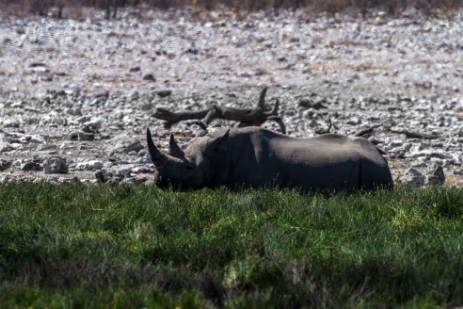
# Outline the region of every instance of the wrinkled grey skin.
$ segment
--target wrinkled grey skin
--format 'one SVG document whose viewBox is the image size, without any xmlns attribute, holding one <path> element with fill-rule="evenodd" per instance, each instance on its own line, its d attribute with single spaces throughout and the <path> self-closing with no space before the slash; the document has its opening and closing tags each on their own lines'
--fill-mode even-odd
<svg viewBox="0 0 463 309">
<path fill-rule="evenodd" d="M 161 153 L 153 143 L 149 129 L 147 131 L 147 141 L 150 154 L 157 171 L 155 178 L 156 184 L 162 187 L 170 185 L 186 189 L 196 189 L 207 187 L 225 186 L 233 189 L 274 187 L 281 188 L 292 188 L 307 192 L 328 192 L 337 191 L 350 192 L 358 190 L 370 190 L 381 187 L 389 189 L 393 189 L 393 182 L 387 162 L 373 144 L 364 138 L 328 134 L 304 139 L 288 137 L 259 127 L 245 127 L 218 132 L 195 138 L 183 152 L 171 136 L 168 154 Z"/>
</svg>

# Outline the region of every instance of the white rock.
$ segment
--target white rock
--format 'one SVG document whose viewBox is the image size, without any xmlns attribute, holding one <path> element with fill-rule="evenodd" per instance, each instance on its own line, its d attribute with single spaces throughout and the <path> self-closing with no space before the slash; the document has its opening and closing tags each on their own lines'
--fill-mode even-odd
<svg viewBox="0 0 463 309">
<path fill-rule="evenodd" d="M 80 162 L 76 164 L 76 170 L 80 170 L 95 171 L 100 169 L 103 167 L 103 163 L 100 161 L 96 160 L 92 160 L 90 161 Z"/>
<path fill-rule="evenodd" d="M 8 174 L 4 174 L 6 175 L 2 175 L 0 178 L 0 183 L 2 183 L 2 184 L 11 182 L 12 179 L 12 175 Z"/>
<path fill-rule="evenodd" d="M 102 125 L 102 120 L 101 118 L 93 117 L 88 121 L 84 122 L 83 126 L 87 129 L 94 130 L 92 131 L 96 131 L 100 129 L 101 129 Z"/>
</svg>

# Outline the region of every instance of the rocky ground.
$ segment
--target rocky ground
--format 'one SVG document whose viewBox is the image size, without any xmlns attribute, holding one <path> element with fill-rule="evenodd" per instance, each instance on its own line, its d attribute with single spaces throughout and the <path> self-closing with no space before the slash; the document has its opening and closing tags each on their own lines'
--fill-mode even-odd
<svg viewBox="0 0 463 309">
<path fill-rule="evenodd" d="M 321 130 L 349 134 L 375 126 L 371 139 L 385 150 L 396 181 L 419 186 L 429 184 L 463 185 L 463 78 L 463 11 L 451 16 L 421 16 L 419 12 L 407 11 L 399 18 L 392 18 L 378 12 L 369 17 L 315 17 L 303 11 L 274 14 L 256 13 L 238 16 L 226 11 L 192 15 L 190 11 L 127 11 L 117 20 L 106 20 L 96 11 L 84 20 L 62 20 L 32 17 L 18 19 L 2 15 L 0 22 L 0 182 L 45 180 L 58 183 L 78 180 L 88 182 L 143 182 L 151 178 L 153 170 L 145 148 L 144 132 L 147 125 L 151 128 L 160 146 L 165 146 L 169 132 L 174 132 L 181 145 L 185 145 L 198 127 L 183 121 L 167 130 L 153 115 L 159 106 L 178 111 L 205 109 L 214 105 L 247 108 L 254 106 L 263 87 L 268 85 L 267 101 L 271 106 L 277 97 L 281 101 L 280 113 L 290 136 L 312 136 Z M 231 126 L 232 122 L 216 120 L 209 127 Z M 268 122 L 263 125 L 279 131 L 277 123 Z"/>
</svg>

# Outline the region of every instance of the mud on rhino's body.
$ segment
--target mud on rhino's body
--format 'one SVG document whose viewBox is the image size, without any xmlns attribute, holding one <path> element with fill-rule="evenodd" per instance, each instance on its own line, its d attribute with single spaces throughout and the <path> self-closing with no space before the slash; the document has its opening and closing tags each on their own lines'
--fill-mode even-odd
<svg viewBox="0 0 463 309">
<path fill-rule="evenodd" d="M 161 153 L 154 145 L 149 130 L 146 131 L 149 151 L 157 170 L 156 183 L 161 186 L 171 185 L 186 188 L 195 188 L 225 186 L 232 188 L 257 188 L 266 187 L 293 188 L 305 191 L 338 191 L 371 190 L 379 187 L 392 188 L 393 183 L 388 164 L 376 147 L 366 139 L 359 137 L 353 137 L 330 134 L 303 139 L 290 137 L 257 127 L 235 128 L 206 135 L 195 139 L 182 152 L 171 135 L 168 154 Z"/>
</svg>

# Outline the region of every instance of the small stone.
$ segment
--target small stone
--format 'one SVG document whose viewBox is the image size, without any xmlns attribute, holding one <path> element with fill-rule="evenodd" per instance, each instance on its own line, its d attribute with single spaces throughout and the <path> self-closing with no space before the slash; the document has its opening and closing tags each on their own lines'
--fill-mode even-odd
<svg viewBox="0 0 463 309">
<path fill-rule="evenodd" d="M 93 118 L 90 116 L 84 115 L 86 116 L 82 116 L 76 119 L 77 122 L 82 124 L 91 120 Z"/>
<path fill-rule="evenodd" d="M 89 97 L 87 101 L 83 104 L 91 107 L 97 107 L 102 106 L 105 104 L 109 97 L 109 92 L 105 90 L 103 90 L 103 91 L 97 94 L 93 97 Z"/>
<path fill-rule="evenodd" d="M 8 152 L 14 150 L 14 147 L 10 144 L 5 142 L 1 142 L 0 140 L 0 153 Z"/>
<path fill-rule="evenodd" d="M 3 120 L 3 127 L 8 128 L 6 127 L 13 128 L 19 128 L 20 126 L 20 124 L 18 120 L 14 118 L 8 118 Z"/>
<path fill-rule="evenodd" d="M 401 182 L 407 185 L 410 185 L 418 187 L 424 186 L 426 183 L 426 176 L 421 173 L 421 172 L 414 168 L 409 168 L 402 177 L 400 177 Z"/>
<path fill-rule="evenodd" d="M 138 174 L 145 174 L 143 173 L 150 174 L 155 172 L 154 168 L 149 166 L 137 166 L 131 169 L 131 173 Z"/>
<path fill-rule="evenodd" d="M 301 99 L 298 104 L 300 107 L 307 108 L 311 108 L 317 110 L 321 109 L 325 109 L 327 108 L 325 104 L 323 103 L 326 103 L 326 100 L 319 100 L 315 102 L 311 100 L 307 99 Z"/>
<path fill-rule="evenodd" d="M 105 183 L 106 183 L 111 180 L 114 176 L 114 174 L 110 171 L 103 169 L 99 170 L 95 173 L 95 178 L 99 181 Z"/>
<path fill-rule="evenodd" d="M 146 156 L 147 154 L 148 156 L 148 151 L 145 149 L 140 149 L 142 150 L 138 151 L 137 156 L 142 157 Z"/>
<path fill-rule="evenodd" d="M 31 161 L 28 161 L 21 164 L 20 169 L 24 171 L 42 171 L 43 169 L 42 165 L 37 161 L 35 160 Z"/>
<path fill-rule="evenodd" d="M 156 81 L 156 80 L 153 74 L 147 73 L 149 74 L 145 74 L 143 77 L 143 80 L 150 81 Z"/>
<path fill-rule="evenodd" d="M 437 166 L 433 173 L 433 174 L 428 177 L 428 185 L 443 185 L 445 182 L 445 175 L 442 166 Z"/>
<path fill-rule="evenodd" d="M 40 117 L 40 121 L 39 123 L 44 126 L 55 126 L 53 127 L 62 126 L 66 126 L 67 124 L 67 118 L 62 115 L 56 111 L 52 111 L 47 114 L 43 115 Z"/>
<path fill-rule="evenodd" d="M 31 138 L 30 136 L 24 136 L 20 137 L 18 141 L 23 144 L 29 143 L 29 142 Z"/>
<path fill-rule="evenodd" d="M 29 67 L 33 68 L 40 67 L 44 67 L 48 66 L 44 63 L 36 62 L 34 62 L 30 64 Z"/>
<path fill-rule="evenodd" d="M 157 92 L 158 96 L 162 98 L 169 96 L 172 94 L 172 90 L 161 90 Z"/>
<path fill-rule="evenodd" d="M 78 132 L 74 132 L 69 135 L 69 140 L 76 141 L 92 141 L 96 138 L 95 137 L 94 133 L 90 133 L 82 131 L 76 131 Z"/>
<path fill-rule="evenodd" d="M 35 73 L 47 73 L 51 71 L 46 67 L 38 66 L 37 67 L 33 67 L 32 70 Z"/>
<path fill-rule="evenodd" d="M 134 152 L 135 152 L 135 154 L 139 151 L 143 149 L 144 149 L 144 147 L 139 140 L 129 145 L 128 146 L 126 150 L 127 153 Z"/>
<path fill-rule="evenodd" d="M 97 117 L 91 119 L 91 120 L 84 123 L 83 126 L 82 130 L 85 132 L 90 133 L 97 132 L 102 126 L 102 120 L 99 118 L 95 118 Z"/>
<path fill-rule="evenodd" d="M 28 137 L 30 138 L 29 141 L 31 143 L 44 144 L 48 142 L 49 140 L 49 136 L 47 135 L 33 135 Z"/>
<path fill-rule="evenodd" d="M 135 66 L 137 67 L 133 67 L 129 69 L 129 72 L 134 73 L 139 72 L 141 71 L 141 67 L 139 66 Z"/>
<path fill-rule="evenodd" d="M 90 160 L 92 161 L 88 161 L 77 163 L 76 165 L 76 169 L 78 170 L 95 171 L 100 169 L 103 167 L 103 163 L 97 160 Z"/>
<path fill-rule="evenodd" d="M 80 107 L 73 107 L 66 110 L 66 111 L 69 115 L 76 116 L 82 116 L 82 112 Z"/>
<path fill-rule="evenodd" d="M 121 165 L 117 165 L 113 167 L 115 172 L 117 176 L 121 177 L 126 178 L 131 176 L 131 172 L 132 166 L 125 164 Z"/>
<path fill-rule="evenodd" d="M 4 184 L 5 183 L 9 183 L 11 181 L 12 177 L 11 175 L 7 174 L 6 175 L 2 175 L 0 178 L 0 183 Z"/>
<path fill-rule="evenodd" d="M 0 171 L 3 171 L 7 169 L 12 165 L 12 161 L 4 160 L 5 159 L 0 159 Z"/>
<path fill-rule="evenodd" d="M 137 153 L 141 150 L 145 148 L 144 147 L 139 140 L 134 139 L 124 134 L 125 135 L 120 135 L 113 138 L 114 142 L 114 152 L 119 152 L 128 153 L 134 151 Z"/>
<path fill-rule="evenodd" d="M 199 53 L 197 52 L 199 52 L 197 48 L 193 47 L 191 47 L 187 49 L 186 52 L 187 53 L 193 54 L 195 55 Z"/>
<path fill-rule="evenodd" d="M 64 174 L 68 173 L 68 167 L 66 159 L 66 158 L 61 157 L 57 156 L 55 157 L 51 157 L 45 160 L 44 163 L 44 173 L 47 174 L 59 173 Z"/>
<path fill-rule="evenodd" d="M 153 108 L 153 104 L 151 103 L 145 103 L 147 104 L 142 104 L 140 107 L 141 110 L 144 111 L 148 111 L 152 109 Z"/>
</svg>

